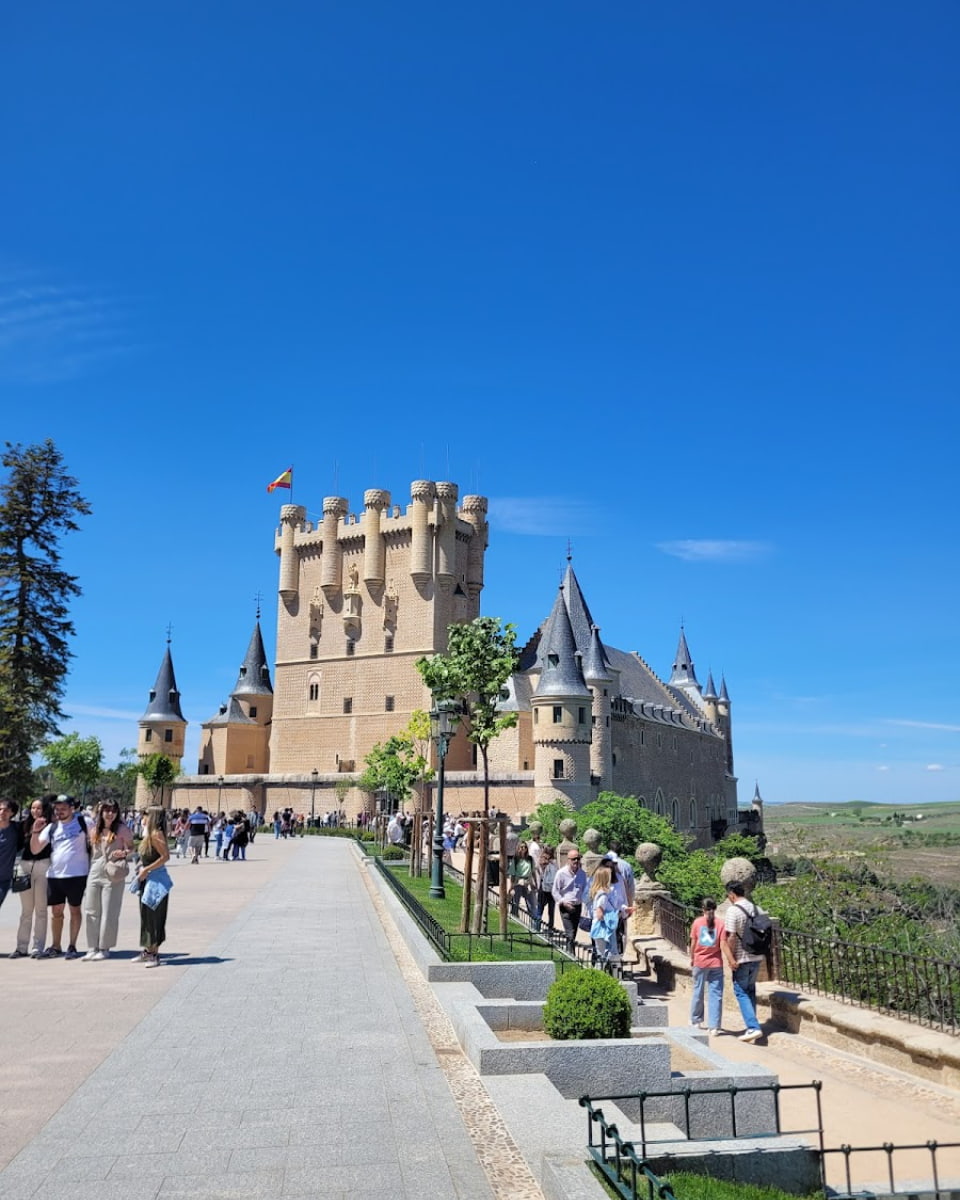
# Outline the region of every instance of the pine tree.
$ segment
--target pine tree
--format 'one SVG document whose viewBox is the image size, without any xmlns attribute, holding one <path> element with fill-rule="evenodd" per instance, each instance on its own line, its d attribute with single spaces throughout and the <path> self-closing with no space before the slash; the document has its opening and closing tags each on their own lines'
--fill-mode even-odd
<svg viewBox="0 0 960 1200">
<path fill-rule="evenodd" d="M 26 448 L 8 443 L 0 462 L 8 473 L 0 488 L 0 793 L 24 803 L 29 797 L 32 785 L 31 756 L 48 739 L 59 734 L 58 722 L 64 718 L 61 706 L 70 657 L 69 640 L 75 631 L 69 616 L 69 601 L 81 593 L 75 577 L 61 569 L 60 540 L 64 533 L 78 530 L 77 517 L 90 514 L 90 507 L 77 489 L 77 481 L 66 472 L 61 454 L 50 439 Z"/>
</svg>

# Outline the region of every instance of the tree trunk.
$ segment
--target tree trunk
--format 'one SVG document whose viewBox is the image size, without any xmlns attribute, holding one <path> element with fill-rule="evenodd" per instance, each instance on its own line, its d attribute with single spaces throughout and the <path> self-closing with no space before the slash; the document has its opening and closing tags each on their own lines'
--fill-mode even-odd
<svg viewBox="0 0 960 1200">
<path fill-rule="evenodd" d="M 472 873 L 474 849 L 475 831 L 474 821 L 468 822 L 465 845 L 464 878 L 460 927 L 460 932 L 467 933 L 470 928 L 471 905 L 472 895 Z"/>
<path fill-rule="evenodd" d="M 488 888 L 487 881 L 488 858 L 489 824 L 486 818 L 481 818 L 478 823 L 479 827 L 479 840 L 478 865 L 476 887 L 476 899 L 473 917 L 472 931 L 476 934 L 486 933 L 486 917 Z"/>
</svg>

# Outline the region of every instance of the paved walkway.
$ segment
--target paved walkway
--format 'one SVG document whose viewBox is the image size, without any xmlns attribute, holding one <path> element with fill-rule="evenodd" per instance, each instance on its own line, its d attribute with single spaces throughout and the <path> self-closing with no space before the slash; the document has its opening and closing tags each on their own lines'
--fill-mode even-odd
<svg viewBox="0 0 960 1200">
<path fill-rule="evenodd" d="M 125 955 L 100 963 L 0 959 L 4 1019 L 0 1033 L 0 1089 L 5 1122 L 0 1127 L 0 1200 L 54 1196 L 59 1200 L 214 1198 L 434 1196 L 483 1200 L 494 1196 L 388 942 L 350 845 L 330 838 L 277 843 L 260 835 L 247 864 L 173 863 L 167 966 L 151 971 L 129 964 L 137 943 L 136 904 L 125 901 L 120 933 Z M 12 947 L 18 904 L 14 896 L 0 909 L 0 948 Z"/>
</svg>

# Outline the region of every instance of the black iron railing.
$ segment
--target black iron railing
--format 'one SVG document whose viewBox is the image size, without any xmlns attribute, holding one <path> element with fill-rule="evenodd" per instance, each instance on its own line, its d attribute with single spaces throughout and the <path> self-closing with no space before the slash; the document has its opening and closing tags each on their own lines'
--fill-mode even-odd
<svg viewBox="0 0 960 1200">
<path fill-rule="evenodd" d="M 684 905 L 671 897 L 661 896 L 656 898 L 654 915 L 657 928 L 661 937 L 675 947 L 685 953 L 689 953 L 689 932 L 693 921 L 699 913 L 698 909 Z"/>
<path fill-rule="evenodd" d="M 834 939 L 778 928 L 774 935 L 773 960 L 776 978 L 800 988 L 955 1035 L 960 1033 L 960 963 L 913 955 L 877 946 Z"/>
<path fill-rule="evenodd" d="M 843 1145 L 822 1150 L 823 1155 L 842 1155 L 844 1166 L 844 1184 L 831 1186 L 830 1195 L 834 1200 L 856 1200 L 866 1194 L 863 1187 L 852 1182 L 850 1158 L 855 1154 L 884 1154 L 886 1162 L 887 1182 L 890 1195 L 916 1196 L 918 1190 L 915 1179 L 909 1182 L 903 1181 L 903 1190 L 899 1191 L 895 1168 L 895 1156 L 902 1153 L 928 1151 L 930 1156 L 931 1186 L 921 1188 L 925 1195 L 932 1195 L 938 1200 L 942 1196 L 946 1200 L 956 1195 L 956 1190 L 949 1186 L 941 1189 L 939 1166 L 936 1155 L 939 1150 L 951 1150 L 960 1148 L 960 1143 L 939 1143 L 934 1140 L 914 1145 L 896 1145 L 888 1143 L 873 1147 L 854 1147 Z M 916 1167 L 909 1167 L 910 1173 L 915 1176 Z"/>
</svg>

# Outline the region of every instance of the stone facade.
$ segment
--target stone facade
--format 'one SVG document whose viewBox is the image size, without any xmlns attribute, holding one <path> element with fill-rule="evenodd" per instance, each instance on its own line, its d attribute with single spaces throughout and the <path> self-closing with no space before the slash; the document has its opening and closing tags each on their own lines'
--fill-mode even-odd
<svg viewBox="0 0 960 1200">
<path fill-rule="evenodd" d="M 373 799 L 343 785 L 360 772 L 371 748 L 404 728 L 415 710 L 430 708 L 431 698 L 414 666 L 416 658 L 445 650 L 447 627 L 479 616 L 488 534 L 484 496 L 459 497 L 454 483 L 419 480 L 411 484 L 409 506 L 402 508 L 381 488 L 365 491 L 363 513 L 351 514 L 346 498 L 326 497 L 316 526 L 299 505 L 283 505 L 274 547 L 279 557 L 278 618 L 273 687 L 257 626 L 230 702 L 203 726 L 199 775 L 178 780 L 175 803 L 190 804 L 188 793 L 201 789 L 208 801 L 214 775 L 229 795 L 267 811 L 288 805 L 305 812 L 342 808 L 353 814 Z M 606 790 L 632 795 L 705 845 L 739 822 L 730 705 L 724 681 L 718 695 L 711 676 L 705 688 L 698 683 L 683 630 L 670 679 L 663 682 L 640 656 L 603 644 L 570 563 L 549 617 L 523 648 L 519 668 L 505 691 L 503 710 L 517 712 L 517 723 L 490 746 L 491 805 L 519 815 L 557 798 L 575 810 Z M 482 781 L 470 743 L 458 736 L 447 757 L 447 807 L 470 811 L 482 806 Z"/>
</svg>

